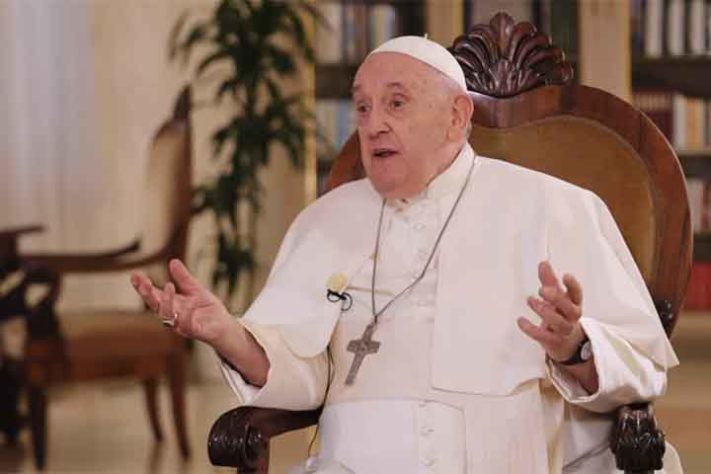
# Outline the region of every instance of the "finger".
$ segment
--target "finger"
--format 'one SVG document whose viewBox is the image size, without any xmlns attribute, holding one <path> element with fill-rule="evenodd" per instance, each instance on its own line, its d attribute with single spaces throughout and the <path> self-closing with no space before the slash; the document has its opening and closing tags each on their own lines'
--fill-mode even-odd
<svg viewBox="0 0 711 474">
<path fill-rule="evenodd" d="M 545 326 L 553 330 L 553 332 L 566 336 L 570 335 L 574 329 L 574 325 L 564 317 L 556 311 L 555 307 L 543 301 L 536 298 L 530 297 L 527 301 L 529 306 L 543 321 Z"/>
<path fill-rule="evenodd" d="M 563 283 L 567 290 L 568 295 L 571 301 L 576 305 L 580 306 L 582 303 L 583 294 L 581 285 L 574 276 L 566 273 L 563 277 Z"/>
<path fill-rule="evenodd" d="M 175 288 L 173 284 L 169 282 L 166 285 L 164 289 L 160 304 L 159 316 L 164 320 L 171 321 L 174 319 L 173 297 L 175 293 Z"/>
<path fill-rule="evenodd" d="M 172 259 L 169 263 L 169 271 L 173 280 L 175 281 L 179 289 L 184 293 L 190 293 L 202 289 L 201 284 L 193 276 L 182 262 L 178 259 Z"/>
<path fill-rule="evenodd" d="M 557 311 L 569 321 L 577 321 L 581 315 L 581 311 L 580 307 L 572 302 L 566 292 L 560 289 L 549 287 L 543 287 L 539 292 L 539 294 L 545 302 L 554 306 Z"/>
<path fill-rule="evenodd" d="M 153 311 L 158 311 L 162 295 L 162 291 L 153 285 L 150 279 L 145 275 L 139 272 L 137 272 L 131 275 L 131 282 L 135 289 L 142 298 L 145 304 Z"/>
<path fill-rule="evenodd" d="M 554 347 L 562 343 L 562 336 L 553 333 L 533 324 L 525 318 L 521 317 L 517 321 L 520 329 L 532 339 L 538 342 L 545 347 Z"/>
<path fill-rule="evenodd" d="M 551 265 L 548 261 L 541 261 L 538 267 L 538 276 L 542 286 L 548 286 L 557 288 L 561 288 L 557 277 Z"/>
<path fill-rule="evenodd" d="M 174 297 L 174 302 L 173 306 L 176 319 L 175 329 L 184 337 L 191 337 L 195 323 L 193 313 L 195 311 L 197 302 L 196 302 L 195 298 L 185 298 L 177 294 Z"/>
</svg>

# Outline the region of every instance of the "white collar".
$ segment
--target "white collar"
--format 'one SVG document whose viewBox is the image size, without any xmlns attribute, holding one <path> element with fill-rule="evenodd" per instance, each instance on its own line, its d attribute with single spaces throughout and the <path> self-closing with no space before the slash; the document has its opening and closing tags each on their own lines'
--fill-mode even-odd
<svg viewBox="0 0 711 474">
<path fill-rule="evenodd" d="M 416 195 L 410 198 L 392 200 L 388 200 L 388 204 L 402 210 L 417 202 L 424 200 L 438 200 L 447 195 L 453 192 L 459 191 L 475 158 L 475 153 L 469 143 L 466 143 L 452 162 L 446 169 L 432 179 L 425 189 Z"/>
</svg>

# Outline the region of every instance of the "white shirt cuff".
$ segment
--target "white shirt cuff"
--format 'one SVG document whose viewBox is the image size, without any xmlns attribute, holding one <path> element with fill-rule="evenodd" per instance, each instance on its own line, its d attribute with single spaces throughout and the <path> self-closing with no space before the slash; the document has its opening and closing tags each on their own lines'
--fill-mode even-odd
<svg viewBox="0 0 711 474">
<path fill-rule="evenodd" d="M 592 345 L 593 359 L 598 379 L 598 390 L 590 395 L 575 378 L 551 360 L 547 360 L 547 370 L 550 379 L 561 395 L 568 402 L 596 412 L 609 412 L 624 404 L 649 400 L 663 394 L 666 386 L 666 371 L 635 349 L 625 340 L 616 336 L 594 319 L 583 317 L 580 322 Z"/>
</svg>

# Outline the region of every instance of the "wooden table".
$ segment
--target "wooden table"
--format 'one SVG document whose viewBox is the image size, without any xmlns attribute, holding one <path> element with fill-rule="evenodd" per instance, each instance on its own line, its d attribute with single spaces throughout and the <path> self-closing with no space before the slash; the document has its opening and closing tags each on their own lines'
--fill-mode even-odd
<svg viewBox="0 0 711 474">
<path fill-rule="evenodd" d="M 21 419 L 18 408 L 22 377 L 21 362 L 6 355 L 0 343 L 0 431 L 4 432 L 9 443 L 15 444 L 21 425 Z M 22 263 L 18 251 L 18 241 L 21 236 L 42 231 L 42 226 L 33 225 L 4 228 L 0 228 L 0 284 L 4 281 L 9 275 L 21 268 Z M 15 285 L 0 294 L 0 323 L 12 317 L 22 314 L 24 309 L 24 286 Z"/>
</svg>

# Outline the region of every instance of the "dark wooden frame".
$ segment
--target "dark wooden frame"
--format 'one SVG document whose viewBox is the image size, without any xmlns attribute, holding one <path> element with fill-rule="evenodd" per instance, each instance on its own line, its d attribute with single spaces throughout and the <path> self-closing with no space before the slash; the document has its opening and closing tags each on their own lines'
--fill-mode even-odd
<svg viewBox="0 0 711 474">
<path fill-rule="evenodd" d="M 515 23 L 507 14 L 497 14 L 488 25 L 477 25 L 465 36 L 458 38 L 450 49 L 463 67 L 475 108 L 474 125 L 490 128 L 505 128 L 557 116 L 572 116 L 594 121 L 613 131 L 638 153 L 655 187 L 652 198 L 656 215 L 656 243 L 652 267 L 654 271 L 647 284 L 667 333 L 672 331 L 682 306 L 690 272 L 692 249 L 692 233 L 683 172 L 674 151 L 664 136 L 647 116 L 629 104 L 603 91 L 589 87 L 570 85 L 573 70 L 561 50 L 550 44 L 550 38 L 540 33 L 529 23 Z M 217 465 L 238 467 L 240 472 L 265 472 L 268 440 L 273 436 L 318 422 L 319 411 L 299 413 L 282 410 L 265 410 L 243 407 L 232 410 L 218 419 L 211 430 L 208 442 L 211 461 Z M 618 467 L 626 472 L 645 473 L 661 468 L 664 449 L 664 435 L 657 427 L 651 403 L 639 403 L 620 408 L 611 443 Z M 329 176 L 328 189 L 362 176 L 357 135 L 353 135 L 344 147 Z"/>
</svg>

